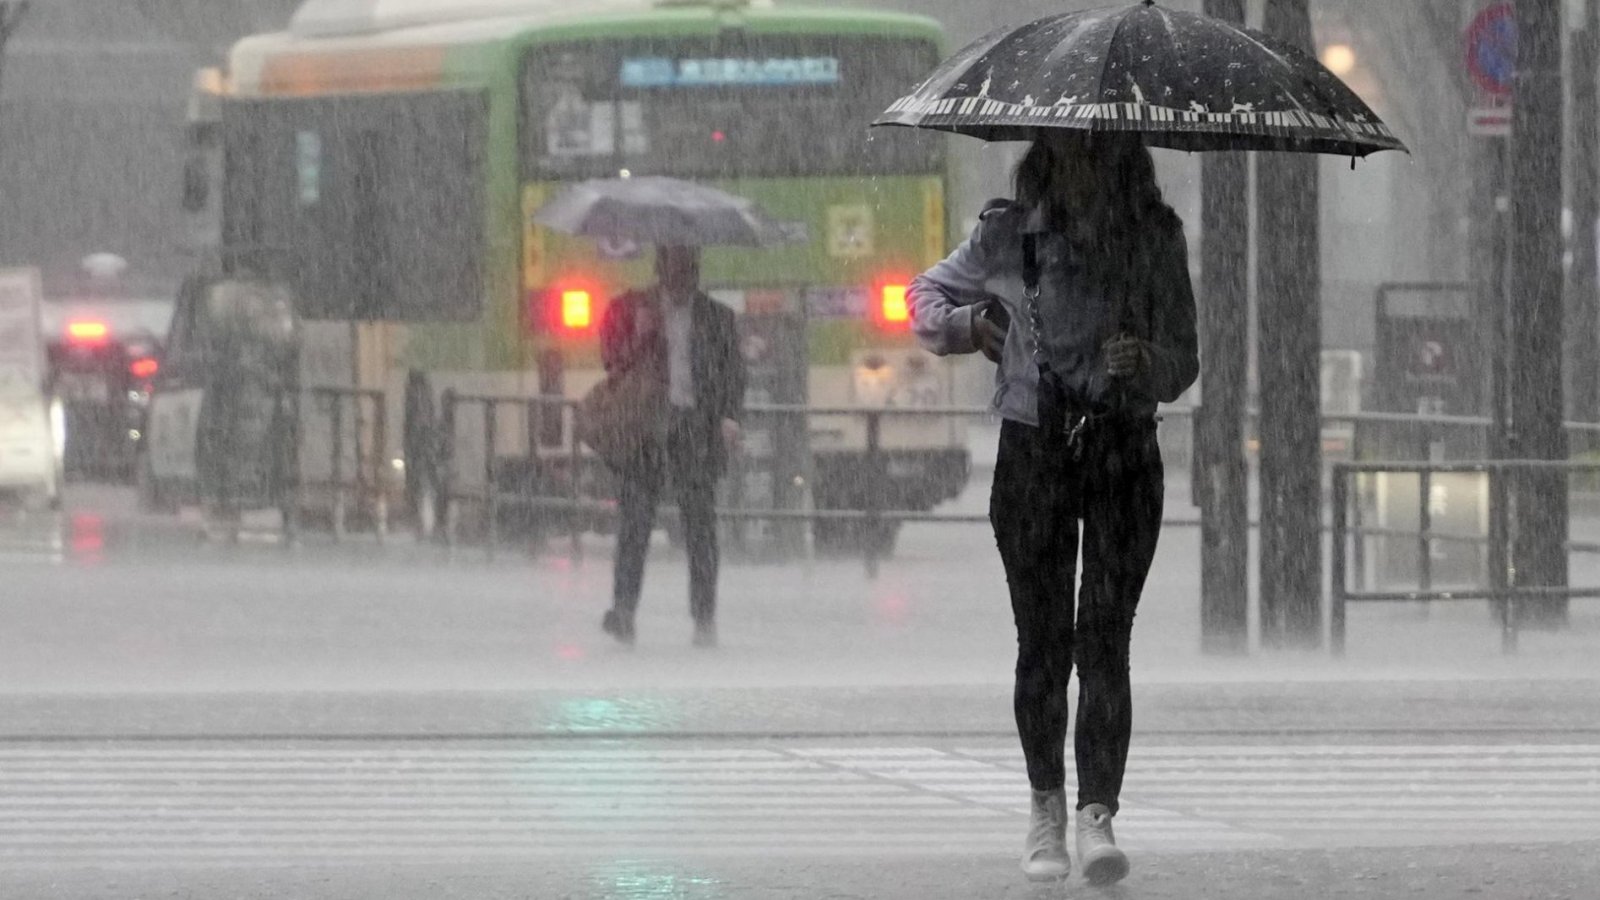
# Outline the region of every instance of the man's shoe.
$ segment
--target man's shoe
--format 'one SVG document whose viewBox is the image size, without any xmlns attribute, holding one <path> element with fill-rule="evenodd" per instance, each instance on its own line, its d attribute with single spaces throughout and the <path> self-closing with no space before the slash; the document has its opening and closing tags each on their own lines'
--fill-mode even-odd
<svg viewBox="0 0 1600 900">
<path fill-rule="evenodd" d="M 1090 804 L 1077 812 L 1076 840 L 1079 862 L 1085 878 L 1092 884 L 1100 886 L 1109 885 L 1121 880 L 1129 873 L 1129 863 L 1125 853 L 1116 847 L 1112 825 L 1112 814 L 1104 804 Z"/>
<path fill-rule="evenodd" d="M 617 609 L 612 609 L 605 612 L 601 625 L 603 631 L 612 636 L 620 643 L 631 647 L 635 641 L 635 634 L 634 621 L 632 616 Z"/>
<path fill-rule="evenodd" d="M 1071 865 L 1066 846 L 1067 812 L 1065 789 L 1058 789 L 1051 791 L 1033 791 L 1030 826 L 1020 866 L 1028 879 L 1037 883 L 1064 879 L 1070 874 Z"/>
<path fill-rule="evenodd" d="M 718 644 L 717 630 L 714 622 L 697 622 L 694 629 L 693 646 L 700 648 L 715 648 Z"/>
</svg>

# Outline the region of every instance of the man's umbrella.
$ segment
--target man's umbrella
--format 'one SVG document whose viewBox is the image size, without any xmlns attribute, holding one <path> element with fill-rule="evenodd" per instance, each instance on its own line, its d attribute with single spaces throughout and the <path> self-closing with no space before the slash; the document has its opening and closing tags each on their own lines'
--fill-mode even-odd
<svg viewBox="0 0 1600 900">
<path fill-rule="evenodd" d="M 564 191 L 535 214 L 534 222 L 568 233 L 602 239 L 632 240 L 641 244 L 696 246 L 767 246 L 801 238 L 794 227 L 768 217 L 752 201 L 714 188 L 667 177 L 635 177 L 585 181 Z"/>
<path fill-rule="evenodd" d="M 1145 0 L 1135 6 L 1097 9 L 1044 18 L 1024 26 L 998 29 L 960 51 L 873 123 L 949 131 L 993 141 L 1031 140 L 1047 129 L 1140 133 L 1148 145 L 1181 150 L 1261 150 L 1314 152 L 1359 157 L 1376 151 L 1407 148 L 1356 94 L 1312 56 L 1291 45 L 1254 30 L 1208 16 L 1166 9 Z"/>
</svg>

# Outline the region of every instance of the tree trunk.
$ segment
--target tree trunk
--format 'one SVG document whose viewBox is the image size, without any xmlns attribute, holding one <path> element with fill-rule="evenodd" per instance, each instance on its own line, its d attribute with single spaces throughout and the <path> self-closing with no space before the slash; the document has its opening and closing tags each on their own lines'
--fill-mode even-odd
<svg viewBox="0 0 1600 900">
<path fill-rule="evenodd" d="M 1567 457 L 1563 420 L 1563 333 L 1564 317 L 1561 221 L 1563 120 L 1561 72 L 1561 0 L 1519 0 L 1515 8 L 1519 35 L 1511 139 L 1511 368 L 1510 389 L 1513 456 L 1524 459 L 1561 460 Z M 1568 493 L 1565 474 L 1540 472 L 1520 475 L 1515 482 L 1513 562 L 1517 586 L 1566 586 L 1567 580 Z M 1540 600 L 1521 603 L 1527 622 L 1552 627 L 1566 623 L 1566 600 Z"/>
<path fill-rule="evenodd" d="M 1197 430 L 1197 494 L 1202 520 L 1202 650 L 1212 654 L 1242 654 L 1248 650 L 1248 471 L 1244 448 L 1244 423 L 1248 370 L 1249 168 L 1246 154 L 1233 152 L 1206 154 L 1201 161 L 1202 207 L 1200 317 L 1203 400 Z M 1204 13 L 1241 24 L 1246 20 L 1243 0 L 1205 0 Z"/>
<path fill-rule="evenodd" d="M 1321 645 L 1322 571 L 1320 400 L 1320 312 L 1319 161 L 1314 155 L 1264 152 L 1257 160 L 1259 326 L 1258 359 L 1261 390 L 1260 453 L 1261 533 L 1260 574 L 1263 643 L 1268 646 L 1313 648 Z M 1314 53 L 1311 20 L 1306 0 L 1267 0 L 1263 30 Z"/>
</svg>

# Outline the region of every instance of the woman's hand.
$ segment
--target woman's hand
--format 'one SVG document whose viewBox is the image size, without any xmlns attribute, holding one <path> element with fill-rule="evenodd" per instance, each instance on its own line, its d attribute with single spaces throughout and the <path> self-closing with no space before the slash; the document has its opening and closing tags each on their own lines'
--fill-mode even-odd
<svg viewBox="0 0 1600 900">
<path fill-rule="evenodd" d="M 1103 348 L 1107 363 L 1107 371 L 1111 377 L 1119 379 L 1135 379 L 1147 375 L 1151 366 L 1151 355 L 1149 342 L 1126 335 L 1120 335 L 1106 343 Z"/>
<path fill-rule="evenodd" d="M 975 318 L 975 340 L 981 352 L 992 361 L 998 362 L 1001 358 L 1006 338 L 1006 331 L 988 317 L 980 315 Z"/>
</svg>

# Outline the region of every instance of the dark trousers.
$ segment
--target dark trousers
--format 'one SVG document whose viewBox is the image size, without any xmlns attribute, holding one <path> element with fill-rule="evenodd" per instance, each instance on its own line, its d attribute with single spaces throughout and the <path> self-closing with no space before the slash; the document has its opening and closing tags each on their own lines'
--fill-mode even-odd
<svg viewBox="0 0 1600 900">
<path fill-rule="evenodd" d="M 989 512 L 1005 569 L 1018 636 L 1014 708 L 1032 788 L 1053 791 L 1065 783 L 1064 755 L 1069 713 L 1068 685 L 1074 661 L 1079 673 L 1079 697 L 1074 744 L 1078 785 L 1077 809 L 1098 802 L 1117 812 L 1132 726 L 1129 651 L 1133 618 L 1155 551 L 1163 512 L 1164 474 L 1153 422 L 1102 421 L 1089 428 L 1076 459 L 1064 436 L 1008 420 L 1003 424 Z M 1083 564 L 1082 583 L 1074 614 L 1074 593 L 1081 522 Z"/>
<path fill-rule="evenodd" d="M 721 439 L 697 415 L 673 410 L 665 439 L 648 444 L 641 458 L 623 470 L 620 497 L 620 521 L 615 564 L 614 601 L 616 608 L 631 616 L 638 606 L 649 544 L 664 480 L 675 487 L 689 563 L 691 613 L 696 622 L 707 623 L 714 621 L 719 560 L 714 503 L 716 471 L 708 462 L 715 455 L 708 450 L 711 441 Z"/>
</svg>

